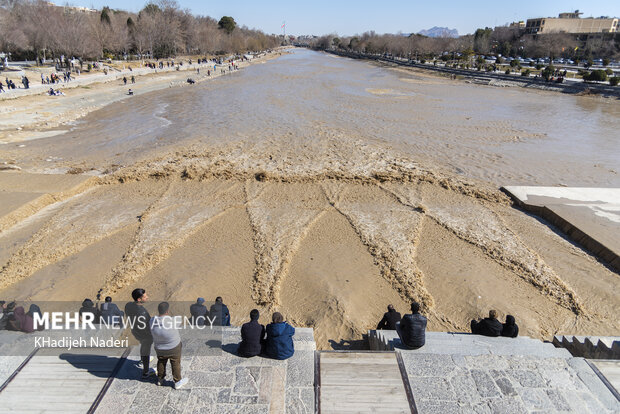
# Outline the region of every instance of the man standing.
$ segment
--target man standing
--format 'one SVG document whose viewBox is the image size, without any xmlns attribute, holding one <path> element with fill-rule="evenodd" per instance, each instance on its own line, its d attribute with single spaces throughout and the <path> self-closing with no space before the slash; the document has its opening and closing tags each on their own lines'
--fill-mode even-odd
<svg viewBox="0 0 620 414">
<path fill-rule="evenodd" d="M 395 311 L 395 309 L 391 303 L 388 307 L 388 312 L 385 313 L 382 319 L 378 324 L 377 329 L 396 330 L 396 324 L 401 321 L 401 317 L 400 313 Z"/>
<path fill-rule="evenodd" d="M 257 309 L 253 309 L 250 313 L 250 321 L 242 325 L 241 330 L 241 334 L 242 340 L 238 349 L 239 356 L 246 357 L 252 357 L 260 354 L 262 349 L 262 345 L 264 341 L 266 331 L 264 326 L 258 323 L 259 317 L 259 312 Z"/>
<path fill-rule="evenodd" d="M 203 326 L 206 324 L 207 310 L 206 306 L 204 305 L 205 299 L 201 297 L 199 297 L 196 302 L 190 306 L 191 321 L 193 325 L 198 326 Z"/>
<path fill-rule="evenodd" d="M 150 356 L 150 352 L 153 340 L 149 324 L 151 318 L 148 312 L 143 305 L 149 299 L 144 289 L 138 288 L 132 291 L 132 297 L 134 301 L 126 304 L 125 309 L 125 313 L 131 328 L 131 332 L 140 343 L 140 352 L 143 370 L 142 378 L 145 379 L 155 374 L 154 370 L 149 369 Z"/>
<path fill-rule="evenodd" d="M 230 316 L 229 311 L 227 307 L 223 302 L 222 297 L 217 296 L 215 303 L 211 306 L 210 311 L 210 318 L 213 322 L 213 326 L 230 326 Z"/>
<path fill-rule="evenodd" d="M 189 380 L 181 377 L 181 367 L 182 345 L 181 338 L 178 330 L 175 326 L 175 321 L 169 314 L 169 304 L 166 302 L 161 302 L 158 306 L 158 316 L 154 316 L 150 321 L 150 326 L 153 338 L 154 345 L 158 359 L 157 367 L 158 385 L 162 385 L 166 375 L 166 369 L 167 361 L 170 360 L 172 370 L 175 389 L 181 389 Z"/>
<path fill-rule="evenodd" d="M 483 335 L 484 336 L 497 337 L 501 335 L 503 326 L 497 319 L 497 310 L 489 310 L 489 317 L 481 320 L 480 321 L 472 320 L 470 324 L 471 328 L 473 334 Z"/>
<path fill-rule="evenodd" d="M 407 349 L 417 349 L 425 345 L 425 329 L 427 325 L 427 319 L 419 313 L 420 307 L 419 303 L 413 302 L 411 305 L 412 314 L 406 314 L 396 327 L 397 332 L 401 340 L 401 342 Z"/>
</svg>

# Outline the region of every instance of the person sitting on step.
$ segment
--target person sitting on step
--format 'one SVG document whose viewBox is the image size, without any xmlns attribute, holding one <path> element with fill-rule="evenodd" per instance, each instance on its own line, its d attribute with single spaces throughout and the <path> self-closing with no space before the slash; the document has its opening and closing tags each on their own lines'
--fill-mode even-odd
<svg viewBox="0 0 620 414">
<path fill-rule="evenodd" d="M 241 330 L 241 334 L 242 340 L 239 347 L 238 354 L 243 357 L 251 357 L 261 354 L 266 332 L 264 325 L 258 323 L 260 315 L 258 309 L 253 309 L 250 313 L 250 321 L 242 325 Z"/>
<path fill-rule="evenodd" d="M 389 310 L 384 315 L 382 319 L 379 323 L 377 327 L 378 330 L 382 329 L 391 330 L 396 330 L 396 324 L 401 321 L 401 314 L 398 312 L 396 312 L 394 307 L 391 303 L 387 308 Z"/>
<path fill-rule="evenodd" d="M 205 299 L 201 297 L 198 297 L 196 303 L 190 305 L 191 323 L 195 326 L 204 326 L 208 323 L 207 318 L 207 313 L 208 311 L 205 305 L 204 306 Z"/>
<path fill-rule="evenodd" d="M 497 319 L 497 310 L 490 310 L 488 318 L 483 319 L 478 321 L 474 320 L 471 321 L 470 325 L 472 333 L 475 334 L 492 337 L 497 337 L 501 335 L 502 329 L 502 324 Z"/>
<path fill-rule="evenodd" d="M 515 318 L 511 315 L 507 315 L 506 318 L 506 323 L 502 324 L 502 327 L 501 336 L 515 338 L 518 336 L 518 332 L 519 332 L 518 326 L 515 322 Z"/>
<path fill-rule="evenodd" d="M 214 304 L 210 308 L 209 315 L 213 326 L 230 326 L 230 315 L 229 311 L 227 307 L 223 302 L 223 298 L 218 296 Z"/>
<path fill-rule="evenodd" d="M 295 333 L 295 328 L 285 322 L 281 313 L 275 312 L 272 317 L 272 323 L 267 325 L 266 330 L 265 352 L 267 356 L 274 359 L 283 360 L 290 358 L 294 353 L 294 345 L 292 337 Z"/>
<path fill-rule="evenodd" d="M 419 313 L 420 308 L 420 304 L 414 301 L 411 305 L 412 314 L 408 314 L 404 315 L 400 322 L 396 324 L 396 330 L 403 346 L 408 349 L 418 349 L 425 345 L 425 331 L 427 324 L 427 319 Z"/>
</svg>

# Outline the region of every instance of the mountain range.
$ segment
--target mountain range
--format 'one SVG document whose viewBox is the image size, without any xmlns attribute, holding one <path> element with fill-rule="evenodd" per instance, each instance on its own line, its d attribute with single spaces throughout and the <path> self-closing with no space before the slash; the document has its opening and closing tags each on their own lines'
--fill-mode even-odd
<svg viewBox="0 0 620 414">
<path fill-rule="evenodd" d="M 437 27 L 435 26 L 430 29 L 426 30 L 422 30 L 418 32 L 418 34 L 433 38 L 446 37 L 455 38 L 459 36 L 457 29 L 450 29 L 446 27 Z"/>
</svg>

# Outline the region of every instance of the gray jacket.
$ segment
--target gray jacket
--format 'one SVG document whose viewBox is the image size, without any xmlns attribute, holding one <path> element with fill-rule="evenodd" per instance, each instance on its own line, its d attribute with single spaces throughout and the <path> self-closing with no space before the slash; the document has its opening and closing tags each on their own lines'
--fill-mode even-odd
<svg viewBox="0 0 620 414">
<path fill-rule="evenodd" d="M 175 327 L 175 321 L 173 317 L 167 315 L 165 316 L 153 316 L 150 321 L 150 327 L 154 346 L 156 350 L 169 350 L 174 348 L 181 343 L 181 339 L 179 331 Z"/>
</svg>

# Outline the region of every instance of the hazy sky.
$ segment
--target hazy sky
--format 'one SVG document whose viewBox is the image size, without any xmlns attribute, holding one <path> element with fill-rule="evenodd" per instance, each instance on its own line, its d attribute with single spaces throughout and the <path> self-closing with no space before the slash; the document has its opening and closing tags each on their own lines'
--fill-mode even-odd
<svg viewBox="0 0 620 414">
<path fill-rule="evenodd" d="M 378 33 L 416 32 L 436 26 L 455 28 L 461 34 L 473 33 L 477 27 L 494 26 L 534 17 L 555 17 L 558 13 L 579 10 L 583 12 L 583 17 L 620 16 L 620 0 L 591 0 L 586 2 L 574 0 L 481 0 L 477 1 L 457 0 L 450 1 L 388 0 L 357 0 L 353 1 L 331 0 L 298 1 L 268 0 L 178 0 L 181 7 L 189 9 L 195 14 L 210 16 L 217 19 L 225 15 L 232 16 L 238 24 L 263 30 L 268 33 L 282 33 L 281 25 L 286 20 L 286 33 L 295 35 L 336 33 L 340 35 L 350 35 L 372 30 Z M 104 6 L 132 11 L 138 11 L 146 4 L 147 0 L 69 0 L 70 4 L 100 9 Z M 56 0 L 56 4 L 64 4 L 63 0 Z"/>
</svg>

